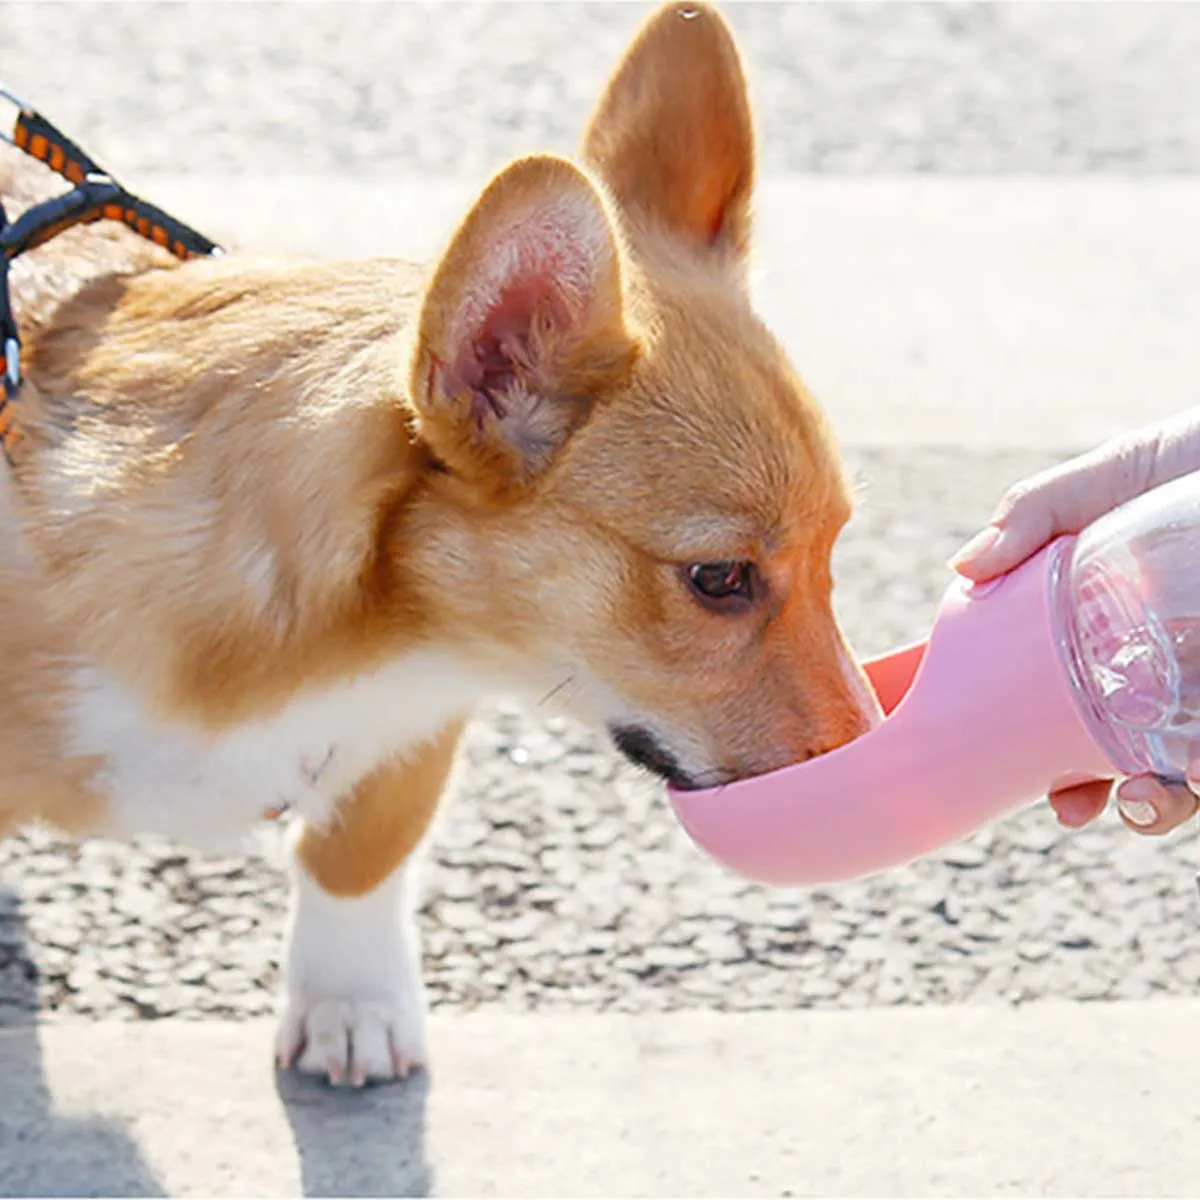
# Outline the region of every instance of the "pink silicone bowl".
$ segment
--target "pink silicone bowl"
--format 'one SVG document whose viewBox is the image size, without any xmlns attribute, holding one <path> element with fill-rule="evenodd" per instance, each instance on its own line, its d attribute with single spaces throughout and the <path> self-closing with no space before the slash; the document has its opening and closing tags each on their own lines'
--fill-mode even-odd
<svg viewBox="0 0 1200 1200">
<path fill-rule="evenodd" d="M 1054 641 L 1051 615 L 1052 581 L 1065 562 L 1074 539 L 1064 537 L 999 581 L 978 587 L 957 579 L 947 590 L 927 642 L 905 647 L 865 665 L 886 716 L 881 724 L 852 743 L 819 758 L 707 791 L 670 791 L 671 804 L 688 834 L 707 854 L 745 878 L 774 885 L 816 885 L 857 877 L 903 864 L 972 833 L 986 823 L 1041 798 L 1053 785 L 1114 776 L 1117 772 L 1092 735 Z"/>
</svg>

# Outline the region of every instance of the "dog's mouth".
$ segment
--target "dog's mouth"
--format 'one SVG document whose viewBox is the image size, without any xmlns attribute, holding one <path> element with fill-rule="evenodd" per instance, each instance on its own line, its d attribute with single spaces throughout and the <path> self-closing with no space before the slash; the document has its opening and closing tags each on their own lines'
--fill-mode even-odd
<svg viewBox="0 0 1200 1200">
<path fill-rule="evenodd" d="M 701 790 L 706 784 L 685 771 L 676 756 L 662 744 L 652 732 L 640 726 L 610 726 L 609 733 L 616 747 L 629 761 L 662 779 L 676 790 L 683 791 Z"/>
</svg>

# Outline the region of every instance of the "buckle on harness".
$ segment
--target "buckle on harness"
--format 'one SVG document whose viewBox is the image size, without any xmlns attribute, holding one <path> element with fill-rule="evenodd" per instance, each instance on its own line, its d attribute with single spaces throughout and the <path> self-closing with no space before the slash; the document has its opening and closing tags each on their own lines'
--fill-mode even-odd
<svg viewBox="0 0 1200 1200">
<path fill-rule="evenodd" d="M 11 335 L 5 338 L 3 349 L 5 391 L 11 396 L 21 381 L 20 364 L 20 345 L 17 338 Z"/>
</svg>

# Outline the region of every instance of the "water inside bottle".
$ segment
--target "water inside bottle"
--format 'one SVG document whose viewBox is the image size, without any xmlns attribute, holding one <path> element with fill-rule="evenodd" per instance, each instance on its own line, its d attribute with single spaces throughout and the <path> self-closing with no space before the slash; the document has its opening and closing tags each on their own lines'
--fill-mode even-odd
<svg viewBox="0 0 1200 1200">
<path fill-rule="evenodd" d="M 1190 758 L 1200 757 L 1200 579 L 1188 568 L 1195 554 L 1195 532 L 1171 526 L 1145 531 L 1135 541 L 1107 544 L 1101 553 L 1090 553 L 1083 543 L 1073 568 L 1075 669 L 1090 694 L 1091 706 L 1105 727 L 1117 759 L 1130 774 L 1148 770 L 1169 779 L 1183 779 Z"/>
</svg>

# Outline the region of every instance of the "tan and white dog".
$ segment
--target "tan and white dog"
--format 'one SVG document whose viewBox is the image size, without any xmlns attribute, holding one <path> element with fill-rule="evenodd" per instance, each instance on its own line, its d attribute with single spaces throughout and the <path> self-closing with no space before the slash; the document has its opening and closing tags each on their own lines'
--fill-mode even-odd
<svg viewBox="0 0 1200 1200">
<path fill-rule="evenodd" d="M 18 409 L 30 451 L 15 471 L 0 465 L 0 830 L 40 819 L 76 834 L 160 833 L 204 847 L 228 842 L 280 804 L 293 811 L 294 888 L 278 1049 L 281 1059 L 345 1083 L 402 1075 L 422 1058 L 424 1005 L 410 863 L 444 792 L 462 725 L 476 704 L 500 692 L 539 697 L 558 687 L 569 712 L 609 732 L 628 757 L 682 786 L 705 786 L 823 752 L 859 734 L 873 718 L 869 696 L 831 612 L 831 550 L 851 508 L 828 423 L 747 301 L 754 143 L 745 79 L 728 27 L 710 7 L 665 6 L 648 20 L 611 79 L 587 128 L 578 162 L 541 154 L 516 161 L 492 178 L 430 270 L 391 260 L 339 263 L 260 262 L 237 254 L 180 265 L 125 229 L 97 225 L 69 232 L 17 261 L 13 275 L 28 378 Z M 11 215 L 50 192 L 48 171 L 13 152 L 0 157 L 0 190 Z"/>
</svg>

